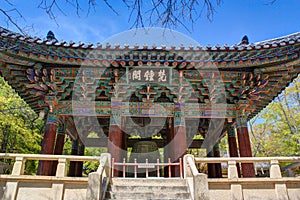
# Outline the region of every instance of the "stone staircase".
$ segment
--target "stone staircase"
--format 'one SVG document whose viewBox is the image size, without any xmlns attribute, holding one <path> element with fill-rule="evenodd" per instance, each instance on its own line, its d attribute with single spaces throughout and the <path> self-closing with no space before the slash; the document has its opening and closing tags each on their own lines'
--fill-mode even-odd
<svg viewBox="0 0 300 200">
<path fill-rule="evenodd" d="M 135 178 L 137 179 L 131 178 L 113 178 L 111 183 L 108 187 L 105 199 L 136 200 L 162 200 L 166 199 L 171 200 L 176 199 L 185 200 L 191 200 L 190 195 L 186 180 L 182 179 L 176 179 L 154 178 Z"/>
</svg>

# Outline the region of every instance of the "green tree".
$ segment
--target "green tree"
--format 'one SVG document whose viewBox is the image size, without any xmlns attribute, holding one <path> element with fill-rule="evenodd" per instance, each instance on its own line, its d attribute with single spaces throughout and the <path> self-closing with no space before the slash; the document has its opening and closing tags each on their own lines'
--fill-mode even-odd
<svg viewBox="0 0 300 200">
<path fill-rule="evenodd" d="M 105 148 L 86 148 L 85 151 L 85 155 L 88 156 L 101 156 L 102 153 L 106 153 L 107 151 L 107 149 Z M 100 163 L 96 162 L 88 161 L 89 162 L 84 162 L 84 172 L 85 174 L 89 174 L 89 173 L 97 171 L 99 164 Z"/>
<path fill-rule="evenodd" d="M 292 84 L 284 91 L 271 103 L 261 112 L 253 119 L 250 122 L 251 133 L 252 137 L 251 139 L 253 147 L 253 154 L 256 156 L 300 156 L 300 134 L 299 130 L 300 126 L 300 77 L 296 78 Z"/>
<path fill-rule="evenodd" d="M 0 79 L 0 153 L 40 153 L 40 145 L 42 137 L 42 134 L 44 123 L 37 115 L 18 95 L 7 83 L 1 76 Z M 25 172 L 30 173 L 37 165 L 33 162 L 29 162 L 29 160 L 26 164 Z"/>
</svg>

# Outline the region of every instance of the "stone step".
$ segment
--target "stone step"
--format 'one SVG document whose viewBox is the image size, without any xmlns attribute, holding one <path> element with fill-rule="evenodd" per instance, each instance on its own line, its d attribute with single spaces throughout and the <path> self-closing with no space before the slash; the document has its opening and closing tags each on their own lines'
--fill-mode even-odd
<svg viewBox="0 0 300 200">
<path fill-rule="evenodd" d="M 168 186 L 187 186 L 186 180 L 177 178 L 112 178 L 112 185 L 125 186 Z"/>
<path fill-rule="evenodd" d="M 151 198 L 140 199 L 132 198 L 106 198 L 103 200 L 192 200 L 189 198 L 185 199 L 179 198 L 153 198 L 149 197 Z"/>
<path fill-rule="evenodd" d="M 177 178 L 113 178 L 110 184 L 106 193 L 106 199 L 135 200 L 173 200 L 178 199 L 182 200 L 186 199 L 190 199 L 190 196 L 187 185 L 186 180 Z"/>
<path fill-rule="evenodd" d="M 125 185 L 110 185 L 108 188 L 109 191 L 116 192 L 128 191 L 129 192 L 141 192 L 139 191 L 148 192 L 175 192 L 173 191 L 180 192 L 188 192 L 188 190 L 186 186 L 176 186 L 178 185 L 170 186 L 156 186 L 158 185 L 144 186 L 138 185 L 134 186 L 130 185 L 131 186 Z"/>
<path fill-rule="evenodd" d="M 143 192 L 141 191 L 140 193 L 132 192 L 117 192 L 119 193 L 107 192 L 106 195 L 106 199 L 128 199 L 126 200 L 132 199 L 139 200 L 146 199 L 144 200 L 155 199 L 182 199 L 188 199 L 190 198 L 190 194 L 186 192 L 184 193 L 171 192 L 159 193 L 147 192 Z"/>
</svg>

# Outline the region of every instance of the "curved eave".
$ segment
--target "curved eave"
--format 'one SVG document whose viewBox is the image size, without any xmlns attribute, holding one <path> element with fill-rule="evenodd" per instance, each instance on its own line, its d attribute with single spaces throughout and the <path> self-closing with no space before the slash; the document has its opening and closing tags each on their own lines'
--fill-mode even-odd
<svg viewBox="0 0 300 200">
<path fill-rule="evenodd" d="M 260 98 L 261 97 L 259 101 L 253 101 L 256 106 L 255 110 L 249 115 L 249 119 L 253 118 L 255 116 L 272 102 L 278 95 L 282 93 L 285 89 L 293 80 L 299 76 L 300 72 L 300 58 L 299 58 L 293 62 L 283 64 L 275 66 L 272 66 L 273 70 L 269 70 L 272 68 L 270 68 L 266 70 L 262 70 L 264 74 L 265 75 L 267 75 L 271 78 L 268 79 L 273 83 L 268 84 L 266 88 L 263 89 L 266 91 L 264 95 L 260 95 Z"/>
<path fill-rule="evenodd" d="M 172 47 L 168 48 L 164 46 L 159 47 L 139 46 L 113 46 L 109 45 L 103 46 L 101 45 L 95 46 L 91 44 L 87 45 L 81 44 L 42 40 L 38 38 L 25 37 L 8 31 L 4 29 L 0 30 L 0 38 L 1 54 L 27 61 L 68 65 L 106 66 L 111 64 L 117 66 L 123 66 L 129 62 L 140 62 L 150 64 L 164 63 L 168 62 L 173 67 L 181 65 L 181 68 L 203 68 L 207 67 L 230 68 L 240 68 L 272 65 L 292 60 L 299 57 L 300 41 L 300 33 L 298 33 L 280 38 L 248 45 L 235 45 L 230 47 L 226 46 L 203 47 Z"/>
<path fill-rule="evenodd" d="M 279 95 L 282 91 L 300 72 L 300 61 L 299 57 L 300 41 L 300 32 L 287 36 L 244 46 L 221 47 L 217 46 L 213 47 L 191 47 L 187 48 L 183 47 L 178 48 L 174 47 L 168 48 L 164 46 L 159 47 L 137 46 L 130 47 L 112 46 L 108 45 L 104 47 L 100 45 L 96 47 L 89 45 L 61 42 L 53 42 L 36 38 L 26 37 L 0 28 L 0 70 L 2 74 L 6 74 L 6 79 L 27 103 L 37 112 L 40 110 L 37 102 L 43 98 L 32 93 L 25 87 L 27 79 L 26 68 L 32 68 L 35 63 L 44 63 L 48 67 L 59 69 L 64 67 L 77 68 L 81 65 L 100 67 L 120 67 L 145 65 L 152 66 L 167 66 L 179 69 L 208 69 L 217 67 L 221 71 L 230 75 L 226 80 L 228 83 L 241 76 L 234 76 L 230 73 L 261 74 L 265 77 L 268 76 L 270 82 L 263 90 L 256 101 L 253 95 L 252 102 L 255 107 L 248 116 L 251 118 L 268 105 L 275 97 Z M 244 89 L 238 87 L 233 87 L 234 83 L 229 87 L 235 92 L 239 92 Z M 7 64 L 12 68 L 8 69 Z"/>
</svg>

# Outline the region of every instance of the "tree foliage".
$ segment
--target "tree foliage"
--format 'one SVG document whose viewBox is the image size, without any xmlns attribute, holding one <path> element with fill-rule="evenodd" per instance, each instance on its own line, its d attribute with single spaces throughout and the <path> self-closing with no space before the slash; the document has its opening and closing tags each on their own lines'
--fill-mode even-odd
<svg viewBox="0 0 300 200">
<path fill-rule="evenodd" d="M 2 77 L 0 77 L 0 153 L 40 153 L 40 144 L 41 142 L 44 123 L 34 112 L 12 89 Z M 36 168 L 36 163 L 32 162 L 28 162 L 26 166 L 25 172 L 30 172 L 35 170 L 32 169 Z"/>
<path fill-rule="evenodd" d="M 253 152 L 255 156 L 300 156 L 300 77 L 299 77 L 288 87 L 271 103 L 260 113 L 255 118 L 250 121 L 251 134 L 252 138 L 251 139 L 253 147 Z"/>
<path fill-rule="evenodd" d="M 98 162 L 88 161 L 89 162 L 84 162 L 83 172 L 86 174 L 90 174 L 89 173 L 97 171 L 99 164 Z M 107 151 L 107 149 L 105 148 L 86 148 L 85 151 L 85 155 L 88 156 L 101 156 L 101 153 L 106 153 Z"/>
</svg>

